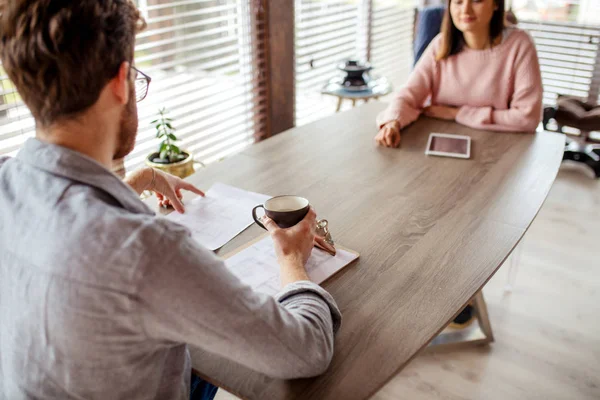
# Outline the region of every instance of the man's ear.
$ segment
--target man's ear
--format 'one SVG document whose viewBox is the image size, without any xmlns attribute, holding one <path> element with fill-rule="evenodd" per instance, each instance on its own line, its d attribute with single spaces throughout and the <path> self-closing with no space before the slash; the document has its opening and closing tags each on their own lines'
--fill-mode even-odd
<svg viewBox="0 0 600 400">
<path fill-rule="evenodd" d="M 129 62 L 123 62 L 120 66 L 118 73 L 111 81 L 110 84 L 113 93 L 116 98 L 120 103 L 124 105 L 128 103 L 129 99 L 129 87 L 132 83 L 130 79 L 130 72 L 131 70 Z"/>
</svg>

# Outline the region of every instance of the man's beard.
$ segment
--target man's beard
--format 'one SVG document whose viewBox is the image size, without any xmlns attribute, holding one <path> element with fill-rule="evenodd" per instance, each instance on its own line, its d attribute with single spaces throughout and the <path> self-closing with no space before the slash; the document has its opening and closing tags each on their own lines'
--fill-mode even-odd
<svg viewBox="0 0 600 400">
<path fill-rule="evenodd" d="M 116 151 L 113 156 L 113 160 L 121 159 L 130 153 L 134 149 L 138 126 L 138 117 L 135 90 L 132 84 L 130 91 L 129 100 L 124 109 L 121 116 L 120 126 Z"/>
</svg>

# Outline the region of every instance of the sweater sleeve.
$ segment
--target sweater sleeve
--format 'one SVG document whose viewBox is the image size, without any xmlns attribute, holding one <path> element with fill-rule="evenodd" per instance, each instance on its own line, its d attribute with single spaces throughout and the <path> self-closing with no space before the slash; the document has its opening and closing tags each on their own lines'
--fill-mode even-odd
<svg viewBox="0 0 600 400">
<path fill-rule="evenodd" d="M 507 110 L 495 110 L 491 107 L 461 106 L 455 121 L 472 128 L 506 132 L 534 132 L 541 120 L 543 91 L 540 68 L 536 50 L 530 38 L 527 39 L 520 55 L 516 58 L 514 68 L 514 91 Z"/>
<path fill-rule="evenodd" d="M 334 345 L 334 332 L 340 328 L 341 314 L 332 296 L 319 286 L 309 281 L 296 282 L 286 286 L 275 298 L 254 291 L 232 274 L 214 254 L 195 243 L 185 228 L 160 219 L 147 228 L 153 241 L 160 240 L 162 252 L 147 263 L 140 285 L 138 296 L 141 324 L 149 338 L 163 342 L 184 343 L 231 360 L 272 377 L 283 379 L 311 377 L 324 373 L 333 357 Z M 159 239 L 154 239 L 154 231 L 163 229 Z"/>
<path fill-rule="evenodd" d="M 422 112 L 424 104 L 431 95 L 433 90 L 433 83 L 435 78 L 436 68 L 435 54 L 439 43 L 440 36 L 438 35 L 429 45 L 418 62 L 410 75 L 406 85 L 397 92 L 392 101 L 386 109 L 378 115 L 376 121 L 379 128 L 391 121 L 398 120 L 402 129 L 416 120 Z"/>
</svg>

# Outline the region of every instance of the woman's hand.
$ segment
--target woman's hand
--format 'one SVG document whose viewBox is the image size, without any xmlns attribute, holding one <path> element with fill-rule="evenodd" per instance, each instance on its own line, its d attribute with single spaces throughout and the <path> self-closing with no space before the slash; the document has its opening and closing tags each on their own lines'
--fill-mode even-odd
<svg viewBox="0 0 600 400">
<path fill-rule="evenodd" d="M 453 121 L 455 120 L 459 110 L 459 108 L 455 107 L 439 105 L 432 105 L 424 109 L 423 114 L 426 116 L 445 120 L 449 120 Z"/>
<path fill-rule="evenodd" d="M 159 201 L 159 206 L 164 207 L 172 205 L 175 210 L 180 213 L 184 212 L 184 206 L 181 200 L 183 196 L 181 192 L 182 188 L 202 196 L 206 195 L 204 193 L 193 185 L 177 177 L 154 168 L 154 178 L 144 190 L 149 190 L 154 191 Z"/>
<path fill-rule="evenodd" d="M 387 123 L 382 127 L 377 135 L 376 134 L 375 140 L 378 144 L 387 147 L 399 148 L 401 142 L 400 127 L 400 123 L 396 120 Z"/>
</svg>

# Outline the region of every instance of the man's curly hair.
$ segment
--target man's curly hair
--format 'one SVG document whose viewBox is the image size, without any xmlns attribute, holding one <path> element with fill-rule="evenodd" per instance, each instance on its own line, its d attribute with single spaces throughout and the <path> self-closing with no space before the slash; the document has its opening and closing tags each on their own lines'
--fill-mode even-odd
<svg viewBox="0 0 600 400">
<path fill-rule="evenodd" d="M 95 103 L 105 85 L 118 74 L 120 65 L 124 62 L 133 62 L 135 34 L 146 26 L 135 5 L 129 0 L 0 0 L 0 56 L 4 68 L 39 125 L 48 126 L 62 119 L 73 117 L 87 109 Z"/>
</svg>

